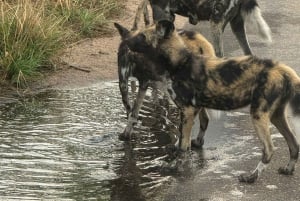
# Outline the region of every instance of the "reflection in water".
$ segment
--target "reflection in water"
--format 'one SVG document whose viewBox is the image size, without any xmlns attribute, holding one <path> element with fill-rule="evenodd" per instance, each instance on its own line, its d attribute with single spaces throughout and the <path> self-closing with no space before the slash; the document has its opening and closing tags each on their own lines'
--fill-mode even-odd
<svg viewBox="0 0 300 201">
<path fill-rule="evenodd" d="M 64 200 L 149 200 L 157 198 L 170 181 L 172 177 L 159 174 L 161 163 L 167 157 L 163 147 L 173 141 L 172 134 L 176 133 L 176 128 L 170 119 L 172 114 L 165 103 L 153 104 L 151 100 L 146 100 L 141 112 L 143 122 L 135 131 L 135 139 L 130 142 L 123 143 L 118 140 L 118 133 L 122 132 L 126 124 L 125 114 L 119 93 L 117 83 L 105 83 L 101 87 L 97 86 L 83 89 L 58 91 L 49 91 L 27 100 L 2 105 L 0 111 L 0 135 L 1 139 L 0 146 L 0 200 L 33 200 L 37 199 Z"/>
<path fill-rule="evenodd" d="M 228 163 L 241 157 L 245 158 L 245 144 L 253 139 L 253 130 L 248 117 L 244 111 L 236 112 L 228 112 L 217 121 L 211 120 L 205 137 L 204 149 L 191 152 L 189 164 L 191 168 L 180 173 L 172 171 L 161 171 L 165 164 L 170 161 L 165 149 L 166 145 L 176 142 L 173 134 L 177 134 L 178 116 L 177 110 L 160 98 L 158 103 L 154 104 L 151 98 L 147 96 L 141 111 L 141 121 L 134 131 L 133 138 L 130 142 L 122 142 L 118 140 L 118 135 L 126 126 L 126 114 L 121 101 L 117 83 L 104 83 L 98 86 L 73 90 L 49 91 L 28 99 L 12 103 L 0 103 L 0 200 L 96 200 L 129 201 L 174 200 L 180 197 L 182 192 L 177 192 L 177 187 L 180 189 L 195 178 L 209 173 L 224 174 L 232 168 Z M 192 133 L 197 134 L 197 128 Z M 202 185 L 201 189 L 205 189 Z"/>
</svg>

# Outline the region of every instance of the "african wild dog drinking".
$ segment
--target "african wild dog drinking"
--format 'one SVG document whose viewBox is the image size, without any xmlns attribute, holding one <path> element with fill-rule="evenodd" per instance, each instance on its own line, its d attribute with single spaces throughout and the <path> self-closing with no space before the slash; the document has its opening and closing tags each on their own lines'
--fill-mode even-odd
<svg viewBox="0 0 300 201">
<path fill-rule="evenodd" d="M 134 36 L 139 32 L 135 31 L 129 31 L 124 27 L 116 23 L 114 24 L 121 36 L 122 41 L 119 46 L 118 55 L 118 64 L 119 86 L 122 98 L 122 102 L 126 109 L 128 118 L 128 122 L 124 132 L 120 135 L 120 139 L 125 140 L 129 140 L 133 130 L 133 126 L 137 123 L 139 111 L 150 83 L 165 82 L 166 70 L 164 66 L 154 64 L 154 63 L 142 54 L 130 51 L 126 43 L 126 39 Z M 213 47 L 201 34 L 190 31 L 179 30 L 177 33 L 187 47 L 193 54 L 200 55 L 215 56 Z M 202 146 L 203 142 L 203 137 L 208 124 L 208 116 L 206 110 L 203 108 L 199 113 L 199 119 L 201 123 L 200 127 L 199 136 L 193 143 L 196 146 Z M 132 108 L 129 100 L 128 91 L 128 81 L 129 77 L 134 77 L 138 79 L 139 83 L 138 93 Z M 153 31 L 155 28 L 153 25 L 152 27 Z M 160 90 L 165 91 L 161 87 Z"/>
<path fill-rule="evenodd" d="M 201 21 L 209 21 L 211 26 L 212 39 L 213 45 L 216 51 L 216 55 L 220 57 L 224 56 L 223 43 L 223 39 L 222 34 L 227 24 L 230 23 L 233 32 L 237 39 L 239 44 L 245 55 L 251 55 L 252 52 L 247 39 L 245 24 L 251 25 L 251 29 L 256 28 L 262 38 L 271 43 L 271 32 L 268 25 L 262 16 L 257 1 L 258 0 L 143 0 L 140 7 L 140 11 L 144 11 L 144 14 L 147 15 L 147 9 L 145 9 L 148 1 L 150 2 L 152 9 L 154 22 L 164 19 L 175 20 L 175 13 L 189 18 L 189 22 L 194 25 Z"/>
<path fill-rule="evenodd" d="M 299 154 L 299 146 L 297 141 L 288 124 L 286 116 L 286 108 L 289 103 L 295 115 L 300 115 L 300 79 L 293 69 L 281 63 L 268 59 L 261 59 L 254 56 L 246 56 L 230 58 L 204 57 L 206 56 L 196 56 L 188 50 L 182 40 L 174 30 L 174 26 L 172 22 L 164 20 L 158 22 L 155 29 L 146 29 L 127 39 L 126 43 L 132 51 L 142 53 L 149 60 L 158 65 L 165 67 L 169 74 L 171 81 L 169 92 L 174 101 L 181 110 L 181 117 L 179 149 L 183 151 L 189 150 L 191 146 L 191 130 L 195 114 L 204 107 L 222 110 L 232 110 L 250 105 L 250 115 L 255 130 L 259 138 L 263 144 L 263 151 L 262 158 L 253 172 L 248 175 L 240 175 L 239 180 L 243 182 L 254 182 L 269 163 L 273 154 L 273 144 L 270 133 L 269 126 L 270 121 L 275 126 L 284 137 L 288 145 L 290 153 L 290 159 L 287 165 L 279 169 L 279 173 L 288 175 L 293 173 Z"/>
</svg>

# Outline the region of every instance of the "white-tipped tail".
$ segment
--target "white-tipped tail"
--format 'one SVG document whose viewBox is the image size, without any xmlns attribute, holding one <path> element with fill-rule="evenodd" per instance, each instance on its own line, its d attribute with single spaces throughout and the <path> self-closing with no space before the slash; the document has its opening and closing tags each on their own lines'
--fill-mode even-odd
<svg viewBox="0 0 300 201">
<path fill-rule="evenodd" d="M 262 16 L 259 6 L 258 8 L 257 6 L 254 8 L 249 12 L 243 12 L 242 10 L 242 15 L 245 22 L 246 22 L 247 26 L 250 25 L 249 27 L 256 29 L 259 33 L 263 40 L 264 39 L 267 43 L 271 43 L 272 41 L 271 30 L 270 28 Z"/>
<path fill-rule="evenodd" d="M 210 109 L 209 112 L 209 116 L 214 120 L 219 120 L 221 118 L 222 112 L 223 111 L 218 110 L 214 110 Z"/>
</svg>

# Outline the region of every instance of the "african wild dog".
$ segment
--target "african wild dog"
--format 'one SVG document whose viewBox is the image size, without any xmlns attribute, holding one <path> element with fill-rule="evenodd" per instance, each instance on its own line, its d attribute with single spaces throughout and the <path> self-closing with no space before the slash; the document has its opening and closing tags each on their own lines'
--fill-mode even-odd
<svg viewBox="0 0 300 201">
<path fill-rule="evenodd" d="M 126 109 L 128 118 L 128 122 L 124 131 L 119 138 L 125 140 L 130 138 L 134 126 L 137 122 L 139 111 L 141 107 L 148 87 L 151 82 L 165 82 L 166 71 L 164 66 L 157 65 L 145 57 L 141 54 L 130 51 L 126 43 L 126 39 L 134 36 L 137 32 L 128 30 L 115 22 L 115 27 L 117 28 L 122 40 L 119 46 L 118 55 L 118 64 L 119 86 L 122 97 L 122 101 Z M 201 34 L 190 31 L 179 30 L 177 33 L 187 47 L 193 54 L 200 55 L 215 56 L 213 47 Z M 203 137 L 208 124 L 208 115 L 205 109 L 202 109 L 199 113 L 199 119 L 201 123 L 200 127 L 199 136 L 196 140 L 193 141 L 193 145 L 200 147 L 203 143 Z M 134 77 L 138 79 L 139 83 L 138 95 L 137 96 L 132 107 L 129 100 L 128 93 L 128 81 L 129 77 Z M 153 31 L 156 26 L 152 26 Z"/>
<path fill-rule="evenodd" d="M 238 41 L 245 55 L 251 55 L 252 53 L 248 41 L 245 28 L 245 22 L 250 24 L 254 28 L 258 29 L 260 35 L 269 42 L 271 42 L 271 32 L 269 27 L 262 16 L 258 5 L 257 0 L 143 0 L 140 11 L 145 11 L 145 14 L 149 14 L 146 8 L 148 1 L 150 2 L 152 9 L 154 21 L 165 19 L 174 20 L 175 18 L 175 13 L 189 18 L 189 22 L 194 25 L 201 21 L 210 21 L 213 44 L 217 56 L 221 57 L 224 56 L 222 32 L 223 33 L 226 26 L 229 22 L 232 30 Z"/>
<path fill-rule="evenodd" d="M 160 66 L 164 66 L 168 72 L 172 82 L 168 90 L 172 98 L 176 104 L 181 110 L 181 117 L 179 149 L 183 151 L 189 150 L 191 146 L 191 130 L 195 114 L 204 107 L 221 110 L 232 110 L 250 105 L 250 115 L 256 132 L 263 145 L 263 151 L 262 158 L 257 167 L 250 175 L 240 175 L 239 180 L 243 182 L 254 182 L 269 163 L 273 154 L 273 145 L 269 129 L 269 123 L 271 122 L 285 138 L 289 147 L 290 155 L 290 161 L 286 166 L 279 169 L 279 174 L 292 174 L 299 154 L 299 145 L 287 122 L 285 111 L 289 102 L 291 107 L 296 115 L 300 115 L 300 79 L 293 69 L 281 63 L 268 59 L 261 59 L 254 56 L 247 56 L 227 58 L 196 56 L 188 51 L 183 41 L 174 30 L 174 26 L 172 22 L 165 20 L 157 22 L 156 29 L 146 29 L 127 39 L 126 43 L 132 51 L 143 53 L 144 57 L 156 64 Z"/>
</svg>

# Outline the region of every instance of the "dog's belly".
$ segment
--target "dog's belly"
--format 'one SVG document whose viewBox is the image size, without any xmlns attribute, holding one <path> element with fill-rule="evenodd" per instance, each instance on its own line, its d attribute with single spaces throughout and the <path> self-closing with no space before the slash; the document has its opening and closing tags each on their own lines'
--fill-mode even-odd
<svg viewBox="0 0 300 201">
<path fill-rule="evenodd" d="M 190 106 L 201 108 L 202 107 L 220 110 L 231 110 L 236 109 L 247 106 L 251 103 L 251 94 L 252 94 L 250 90 L 246 90 L 242 91 L 236 90 L 229 91 L 225 93 L 218 93 L 215 91 L 210 91 L 206 89 L 198 89 L 191 85 L 186 85 L 179 82 L 175 82 L 169 81 L 168 88 L 168 92 L 170 96 L 179 107 Z"/>
<path fill-rule="evenodd" d="M 220 110 L 231 110 L 241 108 L 246 106 L 250 104 L 250 97 L 248 96 L 244 97 L 230 96 L 206 96 L 202 94 L 194 96 L 191 102 L 194 107 L 203 107 Z"/>
</svg>

